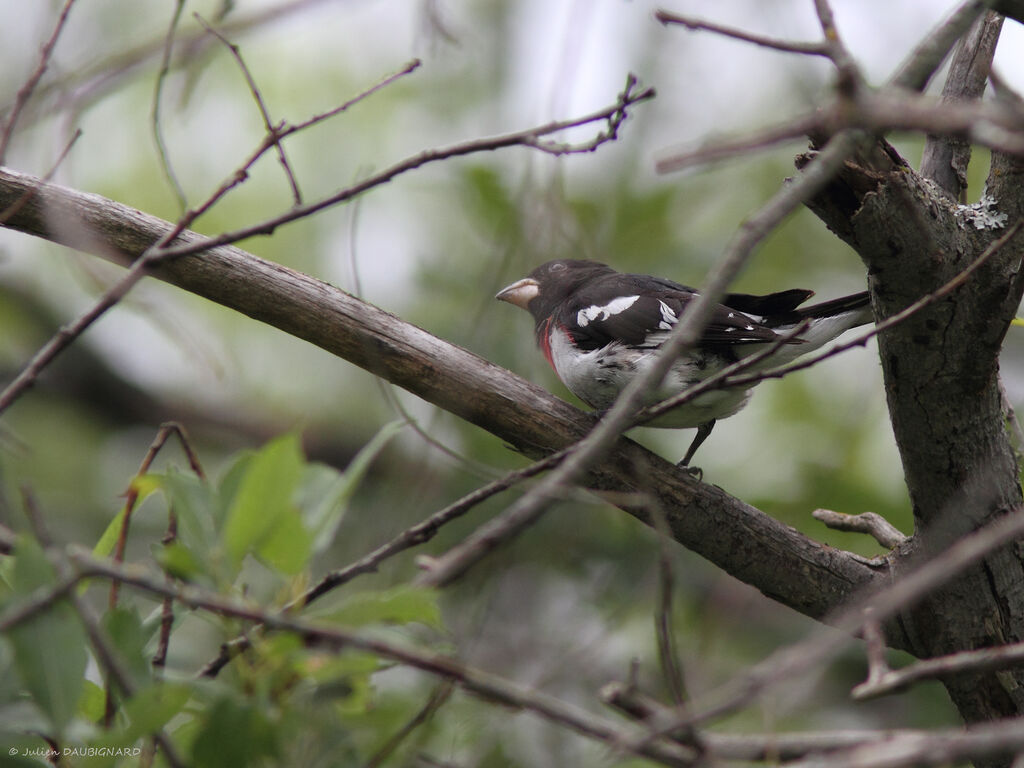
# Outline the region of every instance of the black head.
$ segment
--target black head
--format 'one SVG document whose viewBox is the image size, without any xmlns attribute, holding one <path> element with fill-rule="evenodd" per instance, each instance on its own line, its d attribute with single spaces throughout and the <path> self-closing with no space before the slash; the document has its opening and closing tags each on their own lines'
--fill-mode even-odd
<svg viewBox="0 0 1024 768">
<path fill-rule="evenodd" d="M 584 260 L 561 259 L 547 262 L 534 269 L 528 276 L 504 288 L 496 295 L 497 299 L 506 301 L 529 311 L 538 322 L 550 315 L 556 306 L 588 281 L 596 277 L 615 273 L 613 269 L 599 262 Z"/>
</svg>

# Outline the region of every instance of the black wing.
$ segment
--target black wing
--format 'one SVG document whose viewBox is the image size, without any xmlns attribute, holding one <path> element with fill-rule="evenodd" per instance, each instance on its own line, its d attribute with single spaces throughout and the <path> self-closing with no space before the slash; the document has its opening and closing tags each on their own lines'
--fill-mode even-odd
<svg viewBox="0 0 1024 768">
<path fill-rule="evenodd" d="M 692 289 L 669 280 L 638 275 L 612 274 L 591 281 L 562 305 L 556 319 L 570 331 L 578 347 L 585 350 L 597 349 L 615 341 L 634 346 L 658 346 L 677 323 L 686 306 L 696 294 Z M 773 330 L 735 306 L 720 304 L 714 309 L 711 319 L 700 340 L 702 346 L 717 346 L 774 341 L 779 337 Z M 752 309 L 770 307 L 777 312 L 790 311 L 810 292 L 788 291 L 768 297 L 757 297 L 734 294 L 729 297 Z"/>
</svg>

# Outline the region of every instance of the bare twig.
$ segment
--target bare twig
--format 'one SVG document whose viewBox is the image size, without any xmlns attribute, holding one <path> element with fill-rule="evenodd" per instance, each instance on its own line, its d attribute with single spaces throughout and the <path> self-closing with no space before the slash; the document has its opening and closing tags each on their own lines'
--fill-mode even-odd
<svg viewBox="0 0 1024 768">
<path fill-rule="evenodd" d="M 454 687 L 450 682 L 444 682 L 437 686 L 423 707 L 393 735 L 364 763 L 363 768 L 377 768 L 385 762 L 398 748 L 407 737 L 420 726 L 431 718 L 435 713 L 450 697 Z"/>
<path fill-rule="evenodd" d="M 50 38 L 45 42 L 40 51 L 39 61 L 35 69 L 18 91 L 14 103 L 0 132 L 0 166 L 4 163 L 16 123 L 26 104 L 31 97 L 48 66 L 58 39 L 64 27 L 73 4 L 76 0 L 66 0 Z"/>
<path fill-rule="evenodd" d="M 831 529 L 852 532 L 869 534 L 882 546 L 889 549 L 895 548 L 906 541 L 907 537 L 880 515 L 871 511 L 853 515 L 846 514 L 826 509 L 817 509 L 812 512 L 812 516 Z"/>
<path fill-rule="evenodd" d="M 676 172 L 697 165 L 719 161 L 810 135 L 831 135 L 841 130 L 854 128 L 879 133 L 898 131 L 917 131 L 936 136 L 951 137 L 1015 155 L 1024 154 L 1024 133 L 1021 129 L 1020 110 L 1015 104 L 1000 102 L 940 102 L 927 95 L 918 96 L 889 88 L 875 90 L 859 88 L 855 100 L 834 103 L 769 128 L 761 129 L 744 136 L 710 143 L 693 149 L 676 149 L 657 161 L 656 168 L 660 173 Z"/>
<path fill-rule="evenodd" d="M 964 761 L 981 761 L 992 757 L 1009 758 L 1024 750 L 1024 719 L 1014 718 L 982 724 L 976 724 L 964 729 L 931 732 L 923 731 L 896 734 L 891 737 L 789 763 L 786 768 L 903 768 L 960 764 Z"/>
<path fill-rule="evenodd" d="M 837 88 L 841 99 L 852 97 L 863 83 L 863 78 L 854 59 L 843 42 L 836 26 L 833 12 L 828 0 L 815 0 L 815 7 L 823 35 L 823 44 L 837 70 L 839 78 Z"/>
<path fill-rule="evenodd" d="M 918 91 L 923 90 L 932 76 L 938 69 L 949 53 L 975 20 L 985 12 L 989 4 L 986 0 L 966 0 L 935 30 L 927 35 L 915 48 L 891 79 L 890 83 L 900 88 Z"/>
<path fill-rule="evenodd" d="M 969 32 L 958 43 L 942 93 L 942 101 L 947 102 L 979 100 L 984 92 L 1003 21 L 1003 16 L 990 11 L 976 19 Z M 920 175 L 935 181 L 939 187 L 961 203 L 966 202 L 967 184 L 967 169 L 971 154 L 971 145 L 960 138 L 949 136 L 930 136 L 926 139 L 919 170 Z"/>
<path fill-rule="evenodd" d="M 675 634 L 673 616 L 674 576 L 672 565 L 671 532 L 664 510 L 655 498 L 647 497 L 643 502 L 648 506 L 653 526 L 660 535 L 658 542 L 658 583 L 654 621 L 659 663 L 661 674 L 674 705 L 681 711 L 685 708 L 689 698 Z M 698 746 L 699 739 L 692 729 L 684 743 Z"/>
<path fill-rule="evenodd" d="M 833 731 L 750 733 L 742 734 L 703 732 L 704 743 L 711 758 L 748 761 L 784 761 L 788 765 L 820 766 L 826 768 L 839 764 L 875 768 L 882 766 L 912 764 L 930 765 L 951 763 L 947 750 L 956 749 L 963 759 L 969 759 L 988 750 L 1007 748 L 1012 751 L 1013 745 L 1021 743 L 1024 721 L 1014 719 L 968 729 L 958 728 L 927 730 L 904 729 L 882 730 L 845 730 Z M 600 693 L 602 700 L 637 721 L 656 721 L 666 715 L 668 709 L 652 698 L 616 681 L 605 686 Z M 911 749 L 915 758 L 899 763 L 882 762 L 880 755 L 884 750 L 896 755 L 899 749 Z M 833 763 L 833 758 L 849 760 L 851 755 L 836 756 L 838 750 L 862 750 L 867 754 L 857 763 Z M 934 745 L 941 758 L 926 753 L 928 745 Z M 792 763 L 801 758 L 811 758 L 814 762 Z M 872 763 L 868 755 L 878 761 Z"/>
<path fill-rule="evenodd" d="M 734 28 L 659 9 L 655 14 L 655 18 L 664 25 L 679 25 L 695 31 L 708 31 L 731 38 L 779 51 L 799 54 L 829 57 L 831 53 L 827 44 L 819 42 L 805 42 L 781 40 L 748 32 Z"/>
<path fill-rule="evenodd" d="M 670 558 L 665 545 L 661 543 L 658 573 L 657 609 L 655 613 L 655 632 L 657 640 L 658 654 L 663 677 L 672 697 L 673 703 L 678 707 L 684 707 L 688 698 L 682 667 L 680 663 L 678 649 L 672 624 L 673 576 Z"/>
<path fill-rule="evenodd" d="M 182 425 L 171 422 L 161 426 L 146 453 L 136 473 L 137 478 L 147 473 L 156 457 L 171 436 L 177 436 L 194 473 L 201 479 L 205 476 L 197 456 L 192 448 L 186 432 Z M 132 513 L 138 500 L 138 491 L 133 481 L 125 495 L 125 503 L 122 513 L 122 524 L 112 557 L 117 562 L 123 562 Z M 108 603 L 110 609 L 117 605 L 118 585 L 115 580 L 111 585 Z"/>
<path fill-rule="evenodd" d="M 283 126 L 275 125 L 271 118 L 263 96 L 241 54 L 239 46 L 233 43 L 223 34 L 212 27 L 196 12 L 193 16 L 201 26 L 223 43 L 237 63 L 245 79 L 262 117 L 268 140 L 274 145 L 281 165 L 291 188 L 293 199 L 296 205 L 302 205 L 302 196 L 296 179 L 280 140 L 280 132 Z"/>
<path fill-rule="evenodd" d="M 1024 666 L 1024 642 L 959 652 L 949 655 L 922 660 L 895 670 L 887 668 L 855 687 L 852 692 L 853 699 L 866 700 L 899 691 L 916 682 L 959 674 L 1002 670 Z"/>
<path fill-rule="evenodd" d="M 221 245 L 233 243 L 253 236 L 270 234 L 282 225 L 308 216 L 318 211 L 350 200 L 401 175 L 426 165 L 456 157 L 502 149 L 515 146 L 524 146 L 540 150 L 550 154 L 561 155 L 590 152 L 598 145 L 615 139 L 629 107 L 655 97 L 654 88 L 638 90 L 636 79 L 630 76 L 626 88 L 614 104 L 579 118 L 551 122 L 537 127 L 487 138 L 476 139 L 442 148 L 424 151 L 406 159 L 320 200 L 296 207 L 283 214 L 260 223 L 196 242 L 168 248 L 163 251 L 163 258 L 175 258 L 202 252 Z M 609 128 L 591 140 L 578 144 L 542 142 L 542 138 L 575 127 L 601 121 L 608 122 Z"/>
<path fill-rule="evenodd" d="M 175 36 L 185 4 L 185 0 L 175 0 L 175 5 L 165 38 L 161 62 L 154 87 L 150 118 L 153 135 L 162 170 L 173 191 L 178 202 L 180 212 L 184 213 L 187 207 L 187 198 L 179 179 L 174 171 L 163 135 L 161 120 L 161 112 L 163 88 L 170 70 L 171 57 L 174 45 Z"/>
<path fill-rule="evenodd" d="M 868 667 L 868 675 L 866 684 L 873 685 L 890 671 L 886 658 L 886 650 L 885 639 L 879 622 L 873 615 L 873 611 L 869 607 L 865 612 L 862 634 L 865 644 Z"/>
<path fill-rule="evenodd" d="M 759 130 L 739 138 L 715 141 L 693 149 L 674 149 L 665 157 L 656 161 L 655 166 L 656 171 L 663 174 L 682 170 L 688 167 L 715 162 L 733 157 L 745 155 L 756 150 L 766 149 L 787 141 L 804 140 L 809 134 L 821 131 L 823 118 L 820 112 L 816 111 L 788 121 L 781 125 Z"/>
<path fill-rule="evenodd" d="M 642 409 L 637 413 L 636 424 L 641 425 L 684 403 L 689 402 L 703 393 L 724 387 L 730 378 L 750 369 L 771 356 L 781 347 L 800 336 L 811 323 L 806 319 L 757 352 L 747 356 L 729 365 L 682 392 L 657 404 Z"/>
</svg>

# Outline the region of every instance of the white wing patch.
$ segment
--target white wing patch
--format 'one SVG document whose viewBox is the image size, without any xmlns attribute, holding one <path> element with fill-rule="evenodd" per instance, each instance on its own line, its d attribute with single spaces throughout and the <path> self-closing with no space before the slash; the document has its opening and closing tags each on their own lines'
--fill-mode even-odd
<svg viewBox="0 0 1024 768">
<path fill-rule="evenodd" d="M 618 314 L 628 309 L 639 299 L 639 295 L 618 297 L 605 305 L 593 305 L 580 310 L 577 314 L 577 324 L 581 327 L 586 327 L 590 322 L 607 320 L 611 316 Z"/>
<path fill-rule="evenodd" d="M 677 322 L 678 318 L 675 312 L 663 301 L 659 299 L 659 305 L 662 319 L 658 325 L 658 329 L 663 330 L 671 330 Z"/>
</svg>

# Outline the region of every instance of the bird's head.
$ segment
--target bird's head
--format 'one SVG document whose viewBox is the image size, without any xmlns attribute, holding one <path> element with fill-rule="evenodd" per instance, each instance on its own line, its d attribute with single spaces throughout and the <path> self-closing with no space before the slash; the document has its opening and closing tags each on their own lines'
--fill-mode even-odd
<svg viewBox="0 0 1024 768">
<path fill-rule="evenodd" d="M 534 269 L 528 276 L 515 282 L 504 288 L 496 294 L 495 298 L 513 304 L 530 312 L 538 323 L 551 314 L 554 308 L 587 281 L 601 275 L 613 273 L 613 269 L 599 262 L 584 260 L 561 259 L 547 262 Z"/>
</svg>

